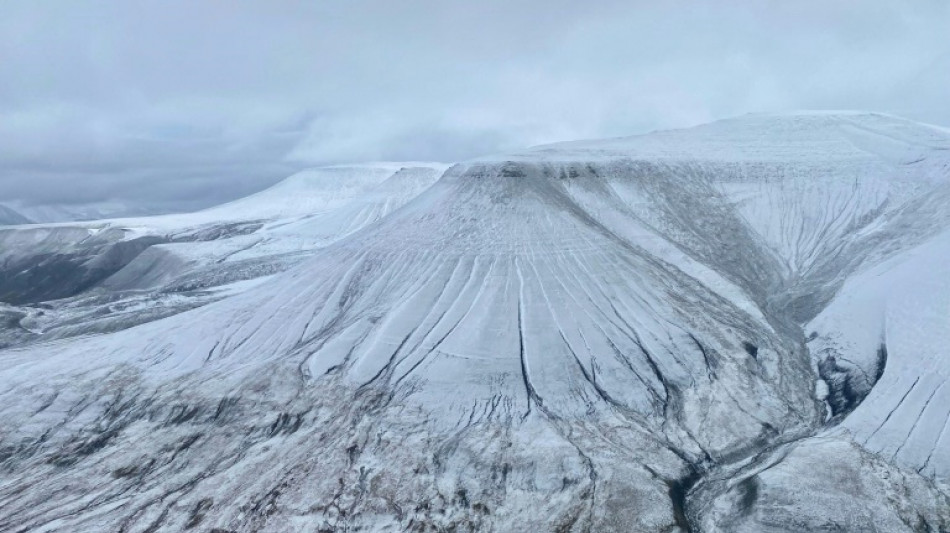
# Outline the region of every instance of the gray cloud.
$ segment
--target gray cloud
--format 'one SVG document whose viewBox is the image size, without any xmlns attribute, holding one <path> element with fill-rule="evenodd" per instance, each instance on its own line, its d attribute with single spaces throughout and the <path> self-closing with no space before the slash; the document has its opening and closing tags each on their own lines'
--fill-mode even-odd
<svg viewBox="0 0 950 533">
<path fill-rule="evenodd" d="M 264 186 L 303 166 L 378 159 L 457 160 L 522 146 L 567 139 L 631 134 L 661 128 L 685 126 L 746 112 L 797 109 L 862 108 L 896 113 L 932 123 L 950 124 L 950 39 L 950 8 L 945 1 L 649 2 L 490 1 L 470 2 L 263 2 L 186 1 L 94 2 L 7 0 L 0 7 L 0 199 L 39 203 L 76 203 L 112 200 L 191 208 L 228 200 Z"/>
</svg>

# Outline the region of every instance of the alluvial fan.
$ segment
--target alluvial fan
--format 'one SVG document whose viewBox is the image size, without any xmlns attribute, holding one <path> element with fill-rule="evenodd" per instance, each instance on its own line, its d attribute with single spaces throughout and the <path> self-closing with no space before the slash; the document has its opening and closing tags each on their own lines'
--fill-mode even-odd
<svg viewBox="0 0 950 533">
<path fill-rule="evenodd" d="M 29 343 L 0 352 L 0 467 L 0 530 L 175 531 L 795 531 L 812 529 L 912 531 L 950 529 L 950 452 L 944 384 L 950 370 L 944 326 L 950 289 L 939 267 L 950 223 L 950 132 L 878 114 L 837 113 L 745 117 L 693 128 L 622 139 L 561 144 L 458 164 L 408 203 L 362 224 L 365 210 L 355 207 L 295 223 L 294 238 L 333 233 L 308 259 L 246 290 L 196 309 L 112 333 Z M 381 188 L 374 198 L 389 199 L 402 187 Z M 143 277 L 133 272 L 110 283 L 131 283 Z M 276 229 L 268 247 L 283 242 Z"/>
</svg>

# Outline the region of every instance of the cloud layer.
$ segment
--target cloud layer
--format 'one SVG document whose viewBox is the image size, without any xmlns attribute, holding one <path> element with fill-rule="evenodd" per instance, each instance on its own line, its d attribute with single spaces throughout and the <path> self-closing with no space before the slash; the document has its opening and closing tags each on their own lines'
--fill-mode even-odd
<svg viewBox="0 0 950 533">
<path fill-rule="evenodd" d="M 302 166 L 368 160 L 457 160 L 528 145 L 569 139 L 632 134 L 660 128 L 686 126 L 745 112 L 841 108 L 885 111 L 950 126 L 950 38 L 950 4 L 943 1 L 643 2 L 496 1 L 466 2 L 423 1 L 277 2 L 176 1 L 94 2 L 7 0 L 0 9 L 0 199 L 37 203 L 78 203 L 113 200 L 183 209 L 213 204 L 258 190 Z"/>
</svg>

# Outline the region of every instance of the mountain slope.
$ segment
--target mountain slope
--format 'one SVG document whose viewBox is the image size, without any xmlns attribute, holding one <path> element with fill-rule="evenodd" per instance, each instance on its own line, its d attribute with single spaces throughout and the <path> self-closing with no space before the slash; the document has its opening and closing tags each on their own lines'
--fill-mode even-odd
<svg viewBox="0 0 950 533">
<path fill-rule="evenodd" d="M 35 205 L 16 201 L 7 203 L 7 207 L 11 208 L 34 223 L 46 224 L 51 223 L 65 223 L 136 216 L 141 217 L 153 215 L 159 212 L 156 207 L 152 207 L 141 205 L 135 206 L 115 201 L 108 201 L 79 204 L 47 204 Z"/>
<path fill-rule="evenodd" d="M 321 247 L 375 221 L 417 195 L 436 180 L 445 167 L 438 164 L 404 164 L 388 163 L 323 168 L 302 172 L 257 195 L 205 211 L 180 215 L 31 226 L 0 231 L 0 300 L 23 307 L 18 321 L 23 327 L 0 330 L 0 346 L 120 329 L 189 309 L 243 290 L 258 280 L 296 265 Z"/>
<path fill-rule="evenodd" d="M 866 404 L 839 402 L 860 365 L 828 375 L 801 328 L 864 273 L 949 229 L 947 132 L 889 117 L 860 114 L 751 116 L 695 128 L 626 139 L 562 144 L 460 164 L 408 203 L 245 292 L 185 313 L 115 333 L 0 351 L 0 417 L 5 422 L 0 454 L 10 475 L 0 488 L 1 528 L 148 531 L 195 528 L 243 531 L 368 530 L 549 531 L 795 530 L 822 524 L 856 531 L 863 501 L 874 502 L 876 516 L 893 531 L 950 525 L 946 495 L 932 481 L 881 459 L 833 428 L 848 424 Z M 827 487 L 832 507 L 799 491 L 813 481 Z M 872 478 L 857 498 L 846 480 L 858 475 Z M 827 472 L 834 463 L 857 469 L 857 474 Z M 309 227 L 320 215 L 278 228 Z M 346 210 L 351 215 L 376 209 L 360 205 Z"/>
<path fill-rule="evenodd" d="M 869 395 L 842 424 L 866 447 L 932 478 L 950 479 L 950 437 L 946 428 L 950 413 L 947 382 L 950 377 L 950 359 L 946 356 L 950 338 L 950 275 L 947 264 L 950 253 L 950 233 L 945 231 L 922 245 L 863 272 L 851 279 L 830 306 L 809 325 L 816 333 L 813 351 L 832 360 L 836 370 L 855 369 L 850 388 L 866 394 L 868 388 L 861 376 L 879 377 Z"/>
</svg>

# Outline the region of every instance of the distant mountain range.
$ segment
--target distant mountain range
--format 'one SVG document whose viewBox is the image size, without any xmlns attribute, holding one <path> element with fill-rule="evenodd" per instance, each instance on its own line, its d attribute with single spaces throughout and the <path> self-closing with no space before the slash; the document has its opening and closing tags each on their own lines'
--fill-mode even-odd
<svg viewBox="0 0 950 533">
<path fill-rule="evenodd" d="M 17 212 L 21 218 L 34 223 L 51 223 L 96 220 L 108 218 L 136 216 L 147 216 L 159 214 L 162 211 L 145 206 L 137 206 L 116 202 L 104 202 L 69 205 L 65 204 L 29 205 L 17 202 L 0 203 L 0 212 Z"/>
</svg>

